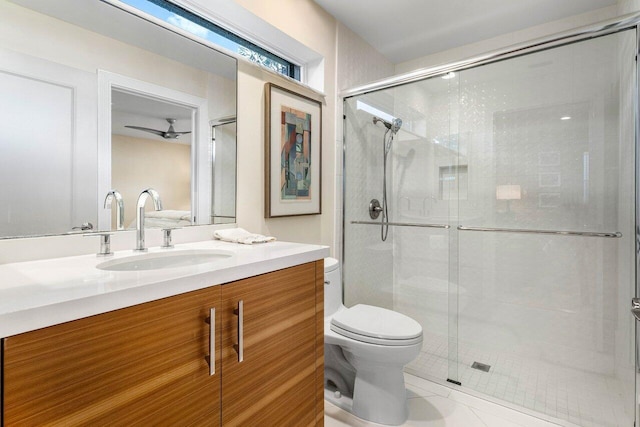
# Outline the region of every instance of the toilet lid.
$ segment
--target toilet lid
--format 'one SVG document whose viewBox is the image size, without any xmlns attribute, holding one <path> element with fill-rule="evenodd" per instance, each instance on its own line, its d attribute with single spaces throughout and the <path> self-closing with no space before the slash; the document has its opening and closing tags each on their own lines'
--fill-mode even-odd
<svg viewBox="0 0 640 427">
<path fill-rule="evenodd" d="M 376 344 L 399 345 L 408 345 L 422 341 L 422 328 L 419 323 L 409 317 L 394 311 L 389 310 L 379 307 L 360 304 L 339 312 L 331 319 L 331 330 L 339 334 L 362 341 Z"/>
</svg>

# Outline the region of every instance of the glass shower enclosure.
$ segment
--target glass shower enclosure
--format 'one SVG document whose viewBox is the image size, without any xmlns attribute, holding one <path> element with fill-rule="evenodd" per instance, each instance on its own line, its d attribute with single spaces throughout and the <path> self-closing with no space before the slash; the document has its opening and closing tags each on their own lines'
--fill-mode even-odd
<svg viewBox="0 0 640 427">
<path fill-rule="evenodd" d="M 450 65 L 407 81 L 399 80 L 346 92 L 344 103 L 344 207 L 343 250 L 345 305 L 364 303 L 393 309 L 417 320 L 424 329 L 424 345 L 419 357 L 405 368 L 408 372 L 556 422 L 590 426 L 633 426 L 635 415 L 635 321 L 628 308 L 636 292 L 636 257 L 634 247 L 636 220 L 636 27 L 620 26 L 578 37 L 562 36 L 493 58 Z M 375 218 L 375 199 L 382 202 L 385 183 L 388 216 Z M 385 125 L 403 120 L 391 143 Z M 389 228 L 386 240 L 380 238 L 384 221 Z M 384 158 L 385 144 L 390 144 L 386 168 Z"/>
</svg>

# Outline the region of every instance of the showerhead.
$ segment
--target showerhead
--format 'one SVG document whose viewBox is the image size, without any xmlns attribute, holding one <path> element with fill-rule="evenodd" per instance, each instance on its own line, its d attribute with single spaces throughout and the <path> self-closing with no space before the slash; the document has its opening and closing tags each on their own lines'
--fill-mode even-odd
<svg viewBox="0 0 640 427">
<path fill-rule="evenodd" d="M 402 125 L 402 120 L 398 118 L 394 118 L 391 123 L 387 121 L 378 117 L 374 116 L 373 119 L 373 123 L 376 124 L 381 121 L 385 126 L 388 129 L 394 134 L 396 134 L 400 129 Z"/>
</svg>

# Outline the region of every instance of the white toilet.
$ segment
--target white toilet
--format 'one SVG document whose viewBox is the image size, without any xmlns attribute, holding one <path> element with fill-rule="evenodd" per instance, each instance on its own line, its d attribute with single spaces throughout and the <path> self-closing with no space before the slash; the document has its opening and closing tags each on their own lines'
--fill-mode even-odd
<svg viewBox="0 0 640 427">
<path fill-rule="evenodd" d="M 423 338 L 422 328 L 418 322 L 406 316 L 388 309 L 360 304 L 347 309 L 342 303 L 342 286 L 340 266 L 338 260 L 331 258 L 325 258 L 324 263 L 325 274 L 324 301 L 325 318 L 324 322 L 325 350 L 325 399 L 361 418 L 381 424 L 396 425 L 404 423 L 408 416 L 408 410 L 403 372 L 403 367 L 419 354 Z"/>
</svg>

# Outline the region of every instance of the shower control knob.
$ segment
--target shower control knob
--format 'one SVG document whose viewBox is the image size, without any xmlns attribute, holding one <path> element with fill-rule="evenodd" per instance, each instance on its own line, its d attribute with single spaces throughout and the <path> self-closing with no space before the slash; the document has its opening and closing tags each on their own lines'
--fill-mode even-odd
<svg viewBox="0 0 640 427">
<path fill-rule="evenodd" d="M 339 398 L 337 399 L 341 398 L 341 392 L 338 390 L 337 389 L 334 393 L 335 398 Z"/>
<path fill-rule="evenodd" d="M 369 206 L 369 210 L 370 218 L 374 220 L 378 218 L 382 210 L 383 210 L 380 204 L 380 202 L 376 199 L 372 199 L 370 202 Z"/>
</svg>

